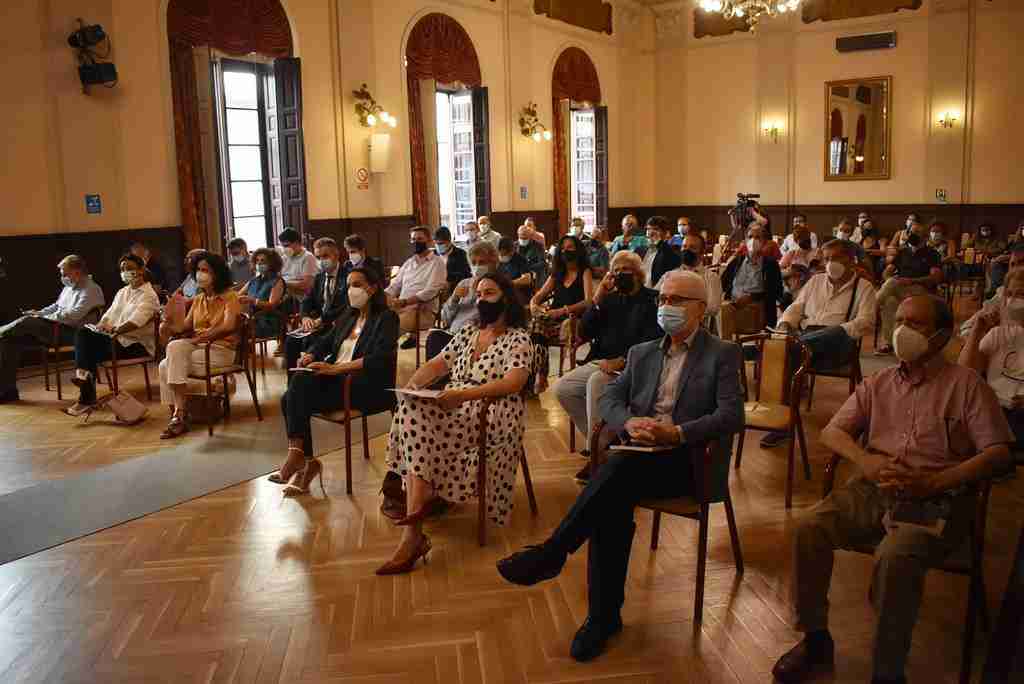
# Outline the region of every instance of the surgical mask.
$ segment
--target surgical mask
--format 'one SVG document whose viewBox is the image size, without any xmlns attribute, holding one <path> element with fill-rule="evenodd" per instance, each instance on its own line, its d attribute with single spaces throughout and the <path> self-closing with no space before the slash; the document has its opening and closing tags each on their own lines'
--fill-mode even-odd
<svg viewBox="0 0 1024 684">
<path fill-rule="evenodd" d="M 71 278 L 67 276 L 63 276 L 60 280 L 64 287 L 73 287 L 74 284 Z"/>
<path fill-rule="evenodd" d="M 893 344 L 896 356 L 902 361 L 911 363 L 919 359 L 927 353 L 931 339 L 919 332 L 905 325 L 899 325 L 893 333 Z"/>
<path fill-rule="evenodd" d="M 636 283 L 635 273 L 630 272 L 620 272 L 614 276 L 615 289 L 622 293 L 632 293 Z"/>
<path fill-rule="evenodd" d="M 909 219 L 908 219 L 905 224 L 906 228 L 909 229 L 912 227 L 913 223 L 913 221 Z"/>
<path fill-rule="evenodd" d="M 843 240 L 850 240 L 852 236 L 852 232 L 840 230 L 838 233 L 838 237 Z"/>
<path fill-rule="evenodd" d="M 487 223 L 481 223 L 480 225 L 479 223 L 480 232 L 483 233 L 488 233 L 491 229 L 490 225 Z"/>
<path fill-rule="evenodd" d="M 529 239 L 520 239 L 519 238 L 518 243 L 520 247 L 526 247 L 529 245 L 530 241 Z"/>
<path fill-rule="evenodd" d="M 674 335 L 679 333 L 686 328 L 688 321 L 687 311 L 684 307 L 667 305 L 662 305 L 658 307 L 657 316 L 657 321 L 660 327 L 669 335 Z"/>
<path fill-rule="evenodd" d="M 319 261 L 321 271 L 326 272 L 332 271 L 336 265 L 335 259 L 325 258 Z"/>
<path fill-rule="evenodd" d="M 496 322 L 504 312 L 506 307 L 504 301 L 500 300 L 496 302 L 492 302 L 485 300 L 480 300 L 477 304 L 477 308 L 479 320 L 482 326 L 487 326 Z"/>
<path fill-rule="evenodd" d="M 362 263 L 364 259 L 364 255 L 360 253 L 349 253 L 349 259 L 352 264 L 357 267 Z"/>
<path fill-rule="evenodd" d="M 692 249 L 687 249 L 682 251 L 681 257 L 683 265 L 689 268 L 695 268 L 700 262 L 700 255 Z"/>
<path fill-rule="evenodd" d="M 755 256 L 759 255 L 761 250 L 762 244 L 761 240 L 753 238 L 749 238 L 747 241 L 747 246 L 748 252 L 751 256 Z"/>
<path fill-rule="evenodd" d="M 502 264 L 507 264 L 511 262 L 512 258 L 511 256 L 500 256 L 498 261 Z"/>
<path fill-rule="evenodd" d="M 427 251 L 428 247 L 426 243 L 418 241 L 413 241 L 411 244 L 414 254 L 418 255 L 422 255 Z"/>
<path fill-rule="evenodd" d="M 846 268 L 844 264 L 834 261 L 829 261 L 826 265 L 826 273 L 831 280 L 837 281 L 842 279 L 846 272 Z"/>
<path fill-rule="evenodd" d="M 858 226 L 863 226 L 863 225 L 867 220 L 867 218 L 863 217 L 858 217 L 857 222 L 858 220 Z"/>
<path fill-rule="evenodd" d="M 1024 298 L 1020 297 L 1009 297 L 1006 301 L 1006 306 L 1007 317 L 1012 321 L 1019 324 L 1024 323 Z"/>
<path fill-rule="evenodd" d="M 991 231 L 990 231 L 986 229 L 980 231 L 980 235 L 983 237 L 988 237 L 991 235 Z"/>
<path fill-rule="evenodd" d="M 657 246 L 661 241 L 659 235 L 651 234 L 647 235 L 648 240 L 652 245 Z"/>
<path fill-rule="evenodd" d="M 121 271 L 121 276 L 122 282 L 128 285 L 132 284 L 136 278 L 137 271 Z"/>
<path fill-rule="evenodd" d="M 931 234 L 930 232 L 930 237 L 933 242 L 937 242 L 941 241 L 943 237 L 942 233 L 932 232 Z"/>
<path fill-rule="evenodd" d="M 268 265 L 264 263 L 260 263 L 255 266 L 256 272 L 261 276 L 266 274 L 269 270 Z"/>
<path fill-rule="evenodd" d="M 196 281 L 199 286 L 205 288 L 209 286 L 213 280 L 211 274 L 207 272 L 199 271 L 196 275 Z"/>
<path fill-rule="evenodd" d="M 350 306 L 356 309 L 363 309 L 370 299 L 370 295 L 366 289 L 355 287 L 350 287 L 348 290 L 348 298 Z"/>
<path fill-rule="evenodd" d="M 447 244 L 439 244 L 436 246 L 436 250 L 439 255 L 443 255 L 449 252 L 451 248 L 451 243 Z"/>
<path fill-rule="evenodd" d="M 243 264 L 247 262 L 248 258 L 242 254 L 232 255 L 231 258 L 232 262 L 238 264 Z"/>
<path fill-rule="evenodd" d="M 486 275 L 493 270 L 488 265 L 484 264 L 478 264 L 472 266 L 472 273 L 473 277 L 478 279 Z"/>
<path fill-rule="evenodd" d="M 679 224 L 677 227 L 678 234 L 684 236 L 687 234 L 689 227 L 687 224 Z"/>
</svg>

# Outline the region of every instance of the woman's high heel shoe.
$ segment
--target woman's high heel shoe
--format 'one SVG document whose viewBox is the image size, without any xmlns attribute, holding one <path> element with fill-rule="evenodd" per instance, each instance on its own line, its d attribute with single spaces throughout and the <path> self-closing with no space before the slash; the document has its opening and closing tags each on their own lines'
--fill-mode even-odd
<svg viewBox="0 0 1024 684">
<path fill-rule="evenodd" d="M 404 574 L 410 572 L 414 567 L 417 561 L 422 557 L 425 565 L 428 561 L 428 553 L 431 551 L 432 547 L 429 537 L 424 534 L 419 546 L 410 558 L 400 561 L 393 560 L 386 563 L 374 572 L 378 575 L 387 575 Z"/>
<path fill-rule="evenodd" d="M 268 481 L 278 484 L 287 484 L 293 478 L 296 473 L 302 471 L 304 464 L 295 466 L 292 470 L 288 470 L 287 466 L 291 459 L 293 452 L 297 452 L 301 458 L 304 454 L 303 450 L 296 447 L 288 447 L 288 458 L 279 470 L 267 477 Z"/>
<path fill-rule="evenodd" d="M 310 493 L 310 486 L 315 479 L 319 478 L 320 486 L 325 497 L 327 496 L 323 480 L 323 469 L 322 464 L 318 459 L 312 458 L 307 460 L 305 467 L 299 472 L 298 477 L 293 479 L 284 489 L 285 495 L 298 495 Z"/>
<path fill-rule="evenodd" d="M 439 497 L 435 496 L 430 499 L 419 509 L 410 513 L 404 517 L 395 521 L 395 525 L 402 526 L 407 526 L 416 524 L 421 522 L 434 514 L 438 511 L 439 506 L 443 505 L 443 500 Z"/>
</svg>

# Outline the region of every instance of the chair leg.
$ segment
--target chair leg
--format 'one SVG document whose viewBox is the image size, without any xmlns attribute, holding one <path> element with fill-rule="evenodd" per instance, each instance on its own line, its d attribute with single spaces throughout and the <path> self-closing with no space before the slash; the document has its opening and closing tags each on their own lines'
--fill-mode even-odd
<svg viewBox="0 0 1024 684">
<path fill-rule="evenodd" d="M 799 444 L 801 451 L 806 480 L 810 481 L 812 476 L 808 456 L 808 452 L 801 418 L 799 414 L 796 415 L 796 436 L 799 440 Z"/>
<path fill-rule="evenodd" d="M 816 379 L 817 375 L 811 374 L 808 390 L 807 410 L 810 410 L 811 408 Z"/>
<path fill-rule="evenodd" d="M 790 437 L 787 453 L 787 476 L 785 492 L 785 508 L 789 510 L 792 506 L 793 480 L 794 478 L 795 456 L 795 445 L 796 439 L 794 439 L 795 426 L 791 425 L 790 430 Z"/>
<path fill-rule="evenodd" d="M 228 383 L 228 375 L 222 375 L 222 385 L 225 408 L 225 423 L 230 417 L 230 397 Z"/>
<path fill-rule="evenodd" d="M 49 352 L 49 347 L 43 347 L 44 381 L 46 391 L 50 391 Z M 60 373 L 60 364 L 59 353 L 56 358 L 55 364 L 58 386 L 58 398 L 61 399 L 60 392 L 60 381 L 59 377 Z"/>
<path fill-rule="evenodd" d="M 742 457 L 744 445 L 745 437 L 745 428 L 739 432 L 738 444 L 735 461 L 734 468 L 737 472 L 740 468 Z"/>
<path fill-rule="evenodd" d="M 970 684 L 970 675 L 972 667 L 974 636 L 978 605 L 978 600 L 984 598 L 979 596 L 977 577 L 973 572 L 970 578 L 968 591 L 967 612 L 963 637 L 961 666 L 959 680 L 960 684 Z"/>
<path fill-rule="evenodd" d="M 700 513 L 699 528 L 698 555 L 696 585 L 694 604 L 694 629 L 698 630 L 702 623 L 707 551 L 709 504 L 702 504 Z"/>
<path fill-rule="evenodd" d="M 212 385 L 212 381 L 207 371 L 207 374 L 205 379 L 206 389 L 206 401 L 209 402 L 213 399 Z M 208 422 L 208 436 L 213 436 L 213 427 L 214 421 L 211 415 L 211 419 Z"/>
<path fill-rule="evenodd" d="M 363 447 L 364 457 L 365 461 L 370 459 L 370 454 L 368 430 L 368 423 L 366 415 L 364 414 L 361 420 Z"/>
<path fill-rule="evenodd" d="M 142 363 L 146 388 L 146 393 L 148 401 L 152 402 L 153 399 L 152 394 L 152 390 L 150 378 L 148 374 L 148 363 Z"/>
<path fill-rule="evenodd" d="M 248 382 L 253 403 L 259 421 L 263 420 L 262 414 L 258 399 L 255 378 L 255 371 L 252 369 L 247 369 L 244 374 Z"/>
<path fill-rule="evenodd" d="M 570 453 L 576 453 L 576 432 L 575 425 L 570 417 L 568 421 L 569 439 L 569 447 Z"/>
<path fill-rule="evenodd" d="M 562 377 L 564 372 L 565 350 L 565 346 L 561 345 L 559 348 L 559 364 L 558 377 Z"/>
<path fill-rule="evenodd" d="M 115 396 L 119 391 L 119 378 L 118 367 L 115 363 L 108 372 L 108 374 L 112 373 L 112 377 L 111 390 Z"/>
<path fill-rule="evenodd" d="M 526 486 L 527 494 L 532 514 L 537 516 L 538 509 L 532 482 L 529 470 L 529 466 L 524 451 L 521 457 L 521 465 L 523 472 L 524 482 Z"/>
<path fill-rule="evenodd" d="M 55 371 L 58 400 L 62 401 L 62 385 L 61 372 L 58 357 L 54 370 Z M 49 365 L 48 360 L 49 354 L 48 350 L 44 352 L 44 367 L 46 390 L 50 391 L 49 382 Z"/>
<path fill-rule="evenodd" d="M 353 492 L 352 487 L 352 447 L 351 424 L 351 417 L 346 414 L 346 420 L 344 425 L 345 435 L 345 452 L 346 484 L 346 493 L 351 496 Z"/>
<path fill-rule="evenodd" d="M 265 341 L 260 344 L 260 355 L 261 371 L 261 375 L 265 380 L 266 374 L 266 369 L 268 353 L 268 343 Z"/>
<path fill-rule="evenodd" d="M 478 518 L 478 542 L 481 547 L 486 546 L 486 459 L 478 458 L 477 477 Z"/>
<path fill-rule="evenodd" d="M 660 532 L 661 511 L 654 511 L 652 523 L 651 546 L 651 550 L 657 550 Z"/>
<path fill-rule="evenodd" d="M 731 495 L 727 488 L 723 502 L 726 513 L 735 565 L 737 574 L 742 575 L 745 569 L 734 511 L 731 499 Z"/>
</svg>

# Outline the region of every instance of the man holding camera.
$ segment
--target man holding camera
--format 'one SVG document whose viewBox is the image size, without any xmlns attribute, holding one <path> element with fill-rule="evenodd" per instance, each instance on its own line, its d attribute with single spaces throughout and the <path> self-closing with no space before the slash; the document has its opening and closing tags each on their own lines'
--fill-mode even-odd
<svg viewBox="0 0 1024 684">
<path fill-rule="evenodd" d="M 609 272 L 601 281 L 594 295 L 593 303 L 584 313 L 581 320 L 582 338 L 591 340 L 590 353 L 584 364 L 564 375 L 554 386 L 556 397 L 579 431 L 588 437 L 597 418 L 597 404 L 607 385 L 623 368 L 628 350 L 638 344 L 661 337 L 663 333 L 657 322 L 658 292 L 644 286 L 644 273 L 640 257 L 631 251 L 620 251 L 612 258 Z"/>
<path fill-rule="evenodd" d="M 748 229 L 745 250 L 729 262 L 722 276 L 723 293 L 727 302 L 722 305 L 723 328 L 732 329 L 741 334 L 749 334 L 761 331 L 765 326 L 774 327 L 777 319 L 777 304 L 781 301 L 784 290 L 780 268 L 776 258 L 764 255 L 764 243 L 769 240 L 769 233 L 759 221 L 751 220 Z M 730 317 L 734 324 L 726 326 L 724 319 Z"/>
</svg>

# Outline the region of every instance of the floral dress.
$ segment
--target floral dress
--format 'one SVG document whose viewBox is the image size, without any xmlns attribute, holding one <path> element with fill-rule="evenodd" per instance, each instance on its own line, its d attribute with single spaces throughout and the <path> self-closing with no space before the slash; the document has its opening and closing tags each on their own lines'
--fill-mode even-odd
<svg viewBox="0 0 1024 684">
<path fill-rule="evenodd" d="M 434 401 L 400 395 L 398 407 L 390 430 L 387 461 L 388 468 L 404 477 L 410 473 L 430 483 L 438 496 L 450 502 L 461 503 L 476 496 L 476 486 L 481 400 L 468 401 L 451 411 L 442 410 Z M 504 525 L 513 507 L 513 492 L 518 464 L 523 453 L 524 415 L 524 400 L 521 393 L 494 400 L 488 412 L 486 509 L 488 517 L 497 524 Z M 512 370 L 521 368 L 532 374 L 534 353 L 529 334 L 525 329 L 511 328 L 491 343 L 475 362 L 472 358 L 479 331 L 475 324 L 464 325 L 441 354 L 451 374 L 448 390 L 485 384 L 506 377 Z"/>
</svg>

